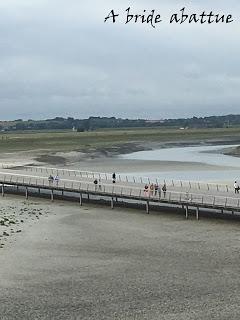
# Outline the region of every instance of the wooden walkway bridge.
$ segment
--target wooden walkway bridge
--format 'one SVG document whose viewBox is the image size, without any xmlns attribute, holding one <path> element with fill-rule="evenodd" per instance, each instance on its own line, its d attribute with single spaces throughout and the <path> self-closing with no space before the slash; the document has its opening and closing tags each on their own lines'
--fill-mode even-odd
<svg viewBox="0 0 240 320">
<path fill-rule="evenodd" d="M 10 167 L 4 166 L 0 173 L 0 186 L 3 197 L 6 193 L 15 193 L 24 194 L 27 199 L 31 195 L 44 195 L 49 197 L 53 202 L 55 198 L 68 197 L 78 199 L 80 205 L 82 205 L 84 200 L 92 198 L 99 200 L 103 199 L 109 202 L 112 209 L 121 201 L 127 204 L 133 203 L 145 206 L 147 214 L 149 213 L 151 205 L 169 207 L 174 208 L 178 207 L 183 208 L 187 219 L 189 215 L 189 210 L 194 210 L 198 220 L 200 210 L 234 214 L 240 212 L 240 194 L 234 194 L 233 188 L 227 185 L 180 181 L 161 182 L 157 181 L 145 180 L 145 178 L 135 178 L 131 180 L 128 176 L 118 175 L 115 184 L 112 183 L 112 176 L 106 173 L 86 172 L 71 170 L 53 168 L 33 167 Z M 165 182 L 167 185 L 167 192 L 145 192 L 144 187 L 145 183 L 155 183 L 160 185 Z M 61 176 L 59 182 L 49 182 L 48 178 L 49 174 L 57 175 Z M 101 182 L 95 186 L 93 179 L 97 179 Z"/>
</svg>

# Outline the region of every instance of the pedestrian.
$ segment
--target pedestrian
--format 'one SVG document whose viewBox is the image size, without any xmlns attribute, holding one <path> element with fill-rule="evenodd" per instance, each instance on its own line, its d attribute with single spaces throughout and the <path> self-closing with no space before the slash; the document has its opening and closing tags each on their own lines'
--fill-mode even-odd
<svg viewBox="0 0 240 320">
<path fill-rule="evenodd" d="M 98 180 L 96 178 L 94 181 L 95 188 L 95 192 L 96 191 L 98 183 Z"/>
<path fill-rule="evenodd" d="M 144 196 L 147 196 L 148 194 L 148 185 L 146 184 L 144 188 Z"/>
<path fill-rule="evenodd" d="M 162 188 L 163 193 L 164 195 L 164 199 L 166 197 L 166 193 L 167 189 L 166 184 L 165 182 Z"/>
<path fill-rule="evenodd" d="M 150 186 L 150 193 L 152 197 L 154 192 L 154 187 L 153 182 Z"/>
<path fill-rule="evenodd" d="M 58 187 L 59 181 L 59 176 L 57 174 L 54 178 L 55 181 Z"/>
<path fill-rule="evenodd" d="M 154 187 L 154 195 L 156 196 L 158 192 L 159 188 L 158 184 L 155 184 Z"/>
<path fill-rule="evenodd" d="M 235 194 L 239 193 L 239 189 L 240 189 L 238 184 L 236 180 L 234 183 L 234 186 Z"/>
<path fill-rule="evenodd" d="M 51 174 L 48 178 L 49 184 L 53 183 L 54 178 L 53 177 Z"/>
</svg>

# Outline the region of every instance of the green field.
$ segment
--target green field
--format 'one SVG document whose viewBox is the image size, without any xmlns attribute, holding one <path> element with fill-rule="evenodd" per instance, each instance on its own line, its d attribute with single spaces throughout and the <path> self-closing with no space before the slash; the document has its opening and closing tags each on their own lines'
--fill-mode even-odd
<svg viewBox="0 0 240 320">
<path fill-rule="evenodd" d="M 60 132 L 15 132 L 3 133 L 0 136 L 0 152 L 27 151 L 34 150 L 55 151 L 74 151 L 72 150 L 88 152 L 92 150 L 124 146 L 124 144 L 147 144 L 149 142 L 155 142 L 159 143 L 164 142 L 171 142 L 202 141 L 210 139 L 215 139 L 220 141 L 229 140 L 240 141 L 240 128 L 208 129 L 190 129 L 186 130 L 174 129 L 162 129 L 156 128 L 138 129 L 115 130 L 106 130 L 80 133 L 64 131 Z"/>
</svg>

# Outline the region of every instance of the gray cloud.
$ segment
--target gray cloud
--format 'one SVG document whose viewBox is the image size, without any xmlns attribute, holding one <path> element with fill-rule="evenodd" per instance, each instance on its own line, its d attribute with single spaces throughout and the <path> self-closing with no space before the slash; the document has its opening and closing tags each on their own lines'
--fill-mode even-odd
<svg viewBox="0 0 240 320">
<path fill-rule="evenodd" d="M 1 118 L 43 118 L 61 115 L 65 116 L 86 117 L 93 115 L 158 118 L 213 114 L 239 113 L 240 89 L 240 74 L 238 32 L 240 24 L 240 6 L 237 1 L 199 1 L 149 1 L 143 0 L 131 2 L 131 8 L 139 14 L 144 9 L 155 9 L 163 14 L 163 22 L 155 30 L 148 26 L 103 23 L 104 18 L 113 7 L 120 13 L 122 22 L 124 10 L 129 6 L 129 1 L 103 1 L 91 0 L 85 3 L 75 0 L 9 0 L 0 4 L 0 102 Z M 184 5 L 192 11 L 200 11 L 204 9 L 233 13 L 237 20 L 232 25 L 202 26 L 185 25 L 179 26 L 168 25 L 167 19 L 171 13 L 179 10 Z"/>
</svg>

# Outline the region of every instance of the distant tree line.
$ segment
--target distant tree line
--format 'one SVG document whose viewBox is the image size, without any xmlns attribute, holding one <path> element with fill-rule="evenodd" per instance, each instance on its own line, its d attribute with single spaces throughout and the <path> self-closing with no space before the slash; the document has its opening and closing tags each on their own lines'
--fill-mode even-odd
<svg viewBox="0 0 240 320">
<path fill-rule="evenodd" d="M 29 120 L 25 121 L 21 119 L 7 122 L 5 121 L 0 122 L 0 130 L 50 130 L 74 129 L 79 132 L 88 131 L 99 129 L 110 128 L 153 127 L 164 127 L 189 128 L 220 128 L 238 126 L 240 125 L 240 115 L 227 115 L 223 116 L 198 117 L 174 119 L 157 120 L 133 119 L 125 119 L 113 117 L 90 117 L 87 119 L 75 119 L 72 117 L 65 118 L 61 117 L 56 117 L 52 119 L 40 120 Z"/>
</svg>

